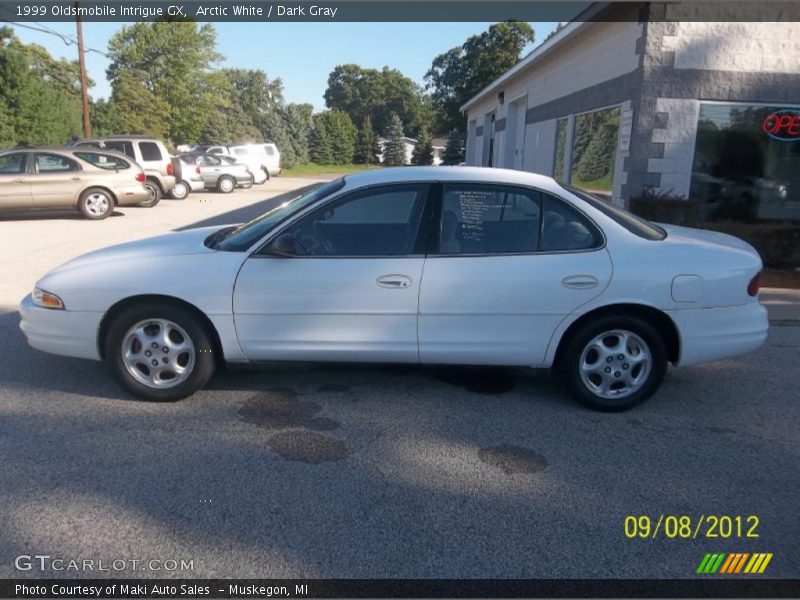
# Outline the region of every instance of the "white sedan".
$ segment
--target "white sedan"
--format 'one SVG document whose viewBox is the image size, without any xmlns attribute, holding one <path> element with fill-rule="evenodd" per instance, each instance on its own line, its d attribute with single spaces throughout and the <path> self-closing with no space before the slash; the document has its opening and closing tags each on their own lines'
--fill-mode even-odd
<svg viewBox="0 0 800 600">
<path fill-rule="evenodd" d="M 33 347 L 51 353 L 104 361 L 123 388 L 143 399 L 173 402 L 205 386 L 216 368 L 231 363 L 290 361 L 335 361 L 552 367 L 575 397 L 594 408 L 613 411 L 628 408 L 652 395 L 662 382 L 668 364 L 689 365 L 747 353 L 763 344 L 768 330 L 766 311 L 757 298 L 761 260 L 751 245 L 721 233 L 650 223 L 608 203 L 546 177 L 525 172 L 463 167 L 422 167 L 378 170 L 346 176 L 286 202 L 245 225 L 194 229 L 124 244 L 85 254 L 46 274 L 20 305 L 21 327 Z"/>
</svg>

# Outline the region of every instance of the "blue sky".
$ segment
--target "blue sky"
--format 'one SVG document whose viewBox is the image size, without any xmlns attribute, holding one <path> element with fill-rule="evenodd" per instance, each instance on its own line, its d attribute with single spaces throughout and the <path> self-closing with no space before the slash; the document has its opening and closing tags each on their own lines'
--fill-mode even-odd
<svg viewBox="0 0 800 600">
<path fill-rule="evenodd" d="M 226 57 L 221 66 L 263 69 L 271 79 L 279 77 L 283 80 L 285 97 L 288 102 L 309 102 L 318 110 L 324 109 L 323 97 L 328 75 L 338 64 L 353 63 L 370 68 L 394 67 L 421 84 L 434 56 L 462 43 L 471 35 L 484 31 L 490 23 L 215 23 L 218 51 Z M 56 36 L 14 26 L 16 34 L 24 43 L 40 43 L 56 57 L 77 58 L 75 45 L 68 46 Z M 110 90 L 104 74 L 109 60 L 99 54 L 89 51 L 86 56 L 88 76 L 96 82 L 90 93 L 96 98 L 109 96 Z M 84 23 L 84 36 L 86 47 L 106 51 L 108 39 L 123 23 Z M 531 23 L 536 32 L 536 45 L 543 40 L 557 23 Z M 75 30 L 74 23 L 45 23 L 46 27 L 74 38 Z"/>
</svg>

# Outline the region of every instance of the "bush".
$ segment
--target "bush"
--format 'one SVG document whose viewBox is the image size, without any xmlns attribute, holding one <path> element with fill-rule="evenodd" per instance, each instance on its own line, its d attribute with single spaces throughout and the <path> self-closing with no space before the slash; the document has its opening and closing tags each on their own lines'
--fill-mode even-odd
<svg viewBox="0 0 800 600">
<path fill-rule="evenodd" d="M 762 222 L 750 223 L 731 220 L 703 219 L 702 214 L 702 204 L 695 200 L 684 200 L 669 196 L 648 195 L 630 200 L 629 209 L 636 214 L 653 221 L 712 230 L 735 236 L 751 244 L 760 254 L 765 266 L 771 268 L 794 268 L 800 266 L 800 222 Z"/>
</svg>

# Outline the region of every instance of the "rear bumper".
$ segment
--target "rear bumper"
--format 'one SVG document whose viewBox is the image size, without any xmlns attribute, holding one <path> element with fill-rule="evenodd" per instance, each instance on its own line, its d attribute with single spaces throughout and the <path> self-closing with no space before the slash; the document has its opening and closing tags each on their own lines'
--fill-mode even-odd
<svg viewBox="0 0 800 600">
<path fill-rule="evenodd" d="M 140 202 L 149 200 L 150 196 L 146 189 L 140 185 L 128 186 L 114 189 L 113 191 L 119 206 L 129 206 L 138 204 Z"/>
<path fill-rule="evenodd" d="M 681 349 L 678 364 L 682 366 L 696 364 L 741 355 L 759 348 L 766 340 L 768 332 L 768 321 L 766 308 L 757 301 L 748 304 L 734 307 L 666 311 L 675 323 L 679 332 Z"/>
<path fill-rule="evenodd" d="M 204 180 L 200 179 L 188 179 L 183 181 L 190 187 L 192 192 L 203 191 L 205 188 L 205 184 Z"/>
<path fill-rule="evenodd" d="M 254 183 L 254 177 L 251 173 L 247 172 L 248 173 L 238 174 L 235 177 L 237 186 L 245 188 L 251 187 Z"/>
<path fill-rule="evenodd" d="M 80 358 L 100 360 L 97 345 L 97 334 L 104 313 L 46 309 L 37 306 L 32 302 L 30 293 L 20 302 L 19 309 L 21 317 L 20 328 L 25 335 L 30 346 L 38 350 L 49 353 Z"/>
</svg>

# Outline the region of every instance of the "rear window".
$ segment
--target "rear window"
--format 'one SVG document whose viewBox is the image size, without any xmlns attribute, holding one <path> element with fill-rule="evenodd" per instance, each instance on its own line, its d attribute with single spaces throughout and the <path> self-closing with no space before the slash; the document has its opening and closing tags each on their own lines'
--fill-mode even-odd
<svg viewBox="0 0 800 600">
<path fill-rule="evenodd" d="M 143 161 L 161 161 L 163 157 L 158 144 L 151 142 L 140 142 L 139 147 Z"/>
<path fill-rule="evenodd" d="M 583 200 L 588 204 L 601 212 L 632 233 L 642 238 L 655 241 L 660 241 L 667 237 L 666 231 L 662 228 L 624 209 L 572 186 L 564 184 L 559 184 L 566 190 Z"/>
<path fill-rule="evenodd" d="M 130 168 L 131 164 L 119 157 L 108 154 L 89 152 L 75 152 L 74 155 L 80 159 L 96 167 L 109 170 L 117 170 Z"/>
</svg>

